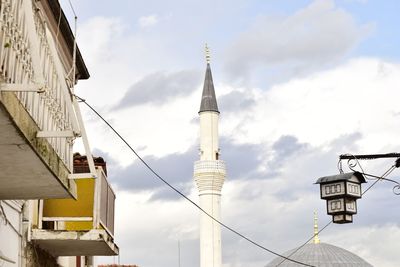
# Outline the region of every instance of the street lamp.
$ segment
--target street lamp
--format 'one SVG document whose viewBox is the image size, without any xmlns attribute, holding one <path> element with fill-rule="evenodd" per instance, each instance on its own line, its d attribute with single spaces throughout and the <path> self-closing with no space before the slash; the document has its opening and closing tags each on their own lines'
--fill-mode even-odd
<svg viewBox="0 0 400 267">
<path fill-rule="evenodd" d="M 356 200 L 362 197 L 361 187 L 361 183 L 365 183 L 366 181 L 363 175 L 359 172 L 354 172 L 346 173 L 330 176 L 322 177 L 317 180 L 315 184 L 320 184 L 320 197 L 327 201 L 327 213 L 332 216 L 333 222 L 338 224 L 351 223 L 353 220 L 353 215 L 357 213 L 357 205 Z"/>
</svg>

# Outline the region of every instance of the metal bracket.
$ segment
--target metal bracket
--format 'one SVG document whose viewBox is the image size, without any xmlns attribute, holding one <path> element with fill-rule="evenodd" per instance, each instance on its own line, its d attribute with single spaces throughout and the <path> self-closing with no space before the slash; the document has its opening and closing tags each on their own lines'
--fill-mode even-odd
<svg viewBox="0 0 400 267">
<path fill-rule="evenodd" d="M 30 84 L 16 84 L 4 83 L 0 83 L 0 91 L 3 92 L 31 92 L 44 93 L 45 91 L 45 87 L 44 85 Z"/>
<path fill-rule="evenodd" d="M 45 221 L 52 221 L 57 222 L 62 221 L 60 222 L 77 221 L 81 222 L 88 221 L 92 221 L 93 219 L 93 217 L 43 217 L 42 220 Z"/>
<path fill-rule="evenodd" d="M 378 159 L 387 158 L 400 158 L 400 153 L 387 153 L 383 154 L 364 154 L 360 155 L 344 154 L 339 156 L 339 160 L 347 159 L 368 160 Z"/>
<path fill-rule="evenodd" d="M 61 138 L 74 137 L 78 136 L 72 131 L 38 131 L 36 137 L 39 138 Z"/>
<path fill-rule="evenodd" d="M 84 179 L 93 178 L 97 178 L 97 175 L 90 173 L 77 173 L 75 174 L 70 174 L 68 175 L 68 179 Z"/>
</svg>

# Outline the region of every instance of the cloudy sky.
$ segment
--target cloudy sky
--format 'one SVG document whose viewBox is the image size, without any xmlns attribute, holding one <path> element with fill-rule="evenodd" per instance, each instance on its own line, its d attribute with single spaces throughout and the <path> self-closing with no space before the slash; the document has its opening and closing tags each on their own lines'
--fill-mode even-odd
<svg viewBox="0 0 400 267">
<path fill-rule="evenodd" d="M 400 36 L 398 32 L 400 3 L 396 1 L 356 0 L 291 0 L 271 1 L 239 0 L 200 1 L 72 0 L 78 19 L 78 43 L 91 75 L 90 80 L 78 82 L 77 93 L 102 113 L 158 173 L 197 202 L 198 198 L 192 176 L 193 162 L 198 159 L 198 112 L 205 69 L 204 43 L 208 43 L 212 54 L 211 64 L 220 112 L 220 144 L 223 158 L 227 163 L 228 177 L 223 189 L 222 221 L 266 247 L 281 253 L 300 245 L 313 234 L 313 210 L 318 210 L 321 227 L 332 219 L 326 214 L 324 201 L 319 199 L 319 187 L 313 184 L 318 177 L 336 174 L 338 155 L 346 153 L 377 153 L 400 152 L 400 143 L 397 139 L 400 128 Z M 155 178 L 97 117 L 82 105 L 91 145 L 97 156 L 103 156 L 108 163 L 109 178 L 117 192 L 116 213 L 116 241 L 120 248 L 120 263 L 150 267 L 165 266 L 178 266 L 178 242 L 180 242 L 181 266 L 199 266 L 198 211 Z M 400 198 L 392 193 L 392 183 L 380 182 L 359 201 L 359 212 L 351 225 L 332 225 L 320 234 L 321 241 L 345 248 L 361 256 L 377 267 L 396 267 L 400 261 L 400 217 L 398 206 Z M 262 267 L 275 257 L 223 229 L 223 267 Z M 393 164 L 392 160 L 362 161 L 364 171 L 380 175 Z M 68 17 L 73 18 L 68 2 L 61 0 Z M 97 258 L 98 263 L 117 262 L 117 258 Z M 399 181 L 399 169 L 389 177 Z"/>
</svg>

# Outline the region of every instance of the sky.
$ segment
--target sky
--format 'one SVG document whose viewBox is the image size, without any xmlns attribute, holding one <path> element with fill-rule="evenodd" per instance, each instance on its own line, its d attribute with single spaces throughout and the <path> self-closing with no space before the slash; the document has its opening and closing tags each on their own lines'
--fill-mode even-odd
<svg viewBox="0 0 400 267">
<path fill-rule="evenodd" d="M 324 201 L 319 198 L 319 187 L 313 184 L 319 177 L 338 174 L 338 156 L 345 153 L 362 154 L 400 152 L 400 143 L 397 138 L 400 127 L 400 89 L 400 36 L 396 31 L 400 23 L 398 13 L 400 1 L 357 0 L 275 1 L 236 0 L 200 1 L 121 0 L 112 2 L 104 0 L 70 0 L 78 17 L 77 33 L 78 45 L 91 75 L 88 81 L 79 81 L 75 92 L 100 112 L 160 175 L 197 203 L 198 197 L 193 178 L 193 162 L 199 158 L 199 109 L 206 65 L 204 47 L 207 42 L 211 52 L 211 66 L 220 113 L 220 137 L 221 159 L 226 161 L 228 174 L 222 193 L 222 221 L 241 233 L 272 250 L 281 253 L 303 244 L 313 233 L 313 210 L 318 211 L 320 228 L 330 221 Z M 117 262 L 149 267 L 169 266 L 199 266 L 199 211 L 154 177 L 113 133 L 89 109 L 81 106 L 91 146 L 95 155 L 104 157 L 108 165 L 109 178 L 117 195 L 116 205 L 115 240 L 120 248 L 120 257 L 103 257 L 96 259 L 97 264 Z M 394 183 L 380 182 L 358 201 L 358 211 L 353 224 L 331 225 L 320 234 L 321 241 L 344 248 L 362 257 L 374 266 L 395 267 L 399 263 L 400 216 L 398 209 L 399 196 L 392 193 Z M 275 257 L 223 229 L 222 234 L 223 267 L 263 267 Z M 381 175 L 393 164 L 393 160 L 361 161 L 364 172 Z M 73 23 L 73 15 L 68 1 L 60 0 L 68 17 Z M 388 178 L 399 181 L 400 172 L 396 169 Z M 343 170 L 348 171 L 347 163 L 343 161 Z M 181 246 L 178 260 L 178 242 Z"/>
</svg>

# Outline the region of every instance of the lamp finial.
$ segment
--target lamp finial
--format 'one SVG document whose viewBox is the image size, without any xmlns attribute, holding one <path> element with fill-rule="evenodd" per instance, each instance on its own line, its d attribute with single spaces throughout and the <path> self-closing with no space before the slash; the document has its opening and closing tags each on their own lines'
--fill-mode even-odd
<svg viewBox="0 0 400 267">
<path fill-rule="evenodd" d="M 205 46 L 206 60 L 207 64 L 211 63 L 210 62 L 210 51 L 208 46 L 206 42 Z"/>
<path fill-rule="evenodd" d="M 318 226 L 318 220 L 317 213 L 318 212 L 314 211 L 314 234 L 313 243 L 315 244 L 319 244 L 320 242 L 320 240 L 318 234 L 319 233 Z"/>
</svg>

